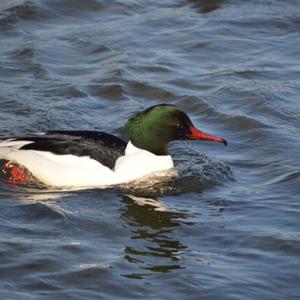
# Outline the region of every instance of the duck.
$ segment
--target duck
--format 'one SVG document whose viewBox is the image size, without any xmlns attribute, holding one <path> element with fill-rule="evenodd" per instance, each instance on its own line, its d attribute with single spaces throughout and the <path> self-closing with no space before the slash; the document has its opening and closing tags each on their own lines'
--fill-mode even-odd
<svg viewBox="0 0 300 300">
<path fill-rule="evenodd" d="M 217 142 L 227 145 L 226 139 L 207 134 L 197 129 L 185 112 L 175 105 L 167 104 L 157 104 L 137 113 L 126 122 L 124 130 L 128 138 L 128 142 L 114 135 L 100 131 L 82 131 L 54 130 L 37 134 L 27 134 L 20 136 L 0 136 L 0 158 L 2 162 L 1 169 L 2 173 L 8 175 L 9 182 L 27 184 L 32 176 L 44 185 L 60 188 L 65 187 L 85 188 L 94 187 L 104 187 L 127 183 L 162 171 L 166 171 L 174 168 L 174 162 L 168 151 L 168 144 L 173 141 L 180 140 L 195 140 Z"/>
</svg>

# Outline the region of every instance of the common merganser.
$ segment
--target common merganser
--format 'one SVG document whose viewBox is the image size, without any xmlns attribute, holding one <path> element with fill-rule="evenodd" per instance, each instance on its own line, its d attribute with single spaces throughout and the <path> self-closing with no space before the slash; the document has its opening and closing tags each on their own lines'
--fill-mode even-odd
<svg viewBox="0 0 300 300">
<path fill-rule="evenodd" d="M 175 140 L 200 140 L 220 142 L 227 146 L 226 140 L 215 136 L 209 135 L 195 128 L 187 115 L 176 106 L 167 104 L 160 104 L 148 108 L 129 119 L 125 125 L 125 131 L 130 139 L 127 145 L 121 138 L 99 131 L 50 131 L 46 133 L 0 138 L 0 159 L 5 161 L 2 166 L 2 172 L 8 173 L 12 182 L 27 184 L 30 173 L 40 182 L 47 185 L 57 187 L 102 187 L 126 183 L 140 178 L 155 172 L 172 169 L 174 165 L 173 161 L 167 150 L 168 143 Z"/>
</svg>

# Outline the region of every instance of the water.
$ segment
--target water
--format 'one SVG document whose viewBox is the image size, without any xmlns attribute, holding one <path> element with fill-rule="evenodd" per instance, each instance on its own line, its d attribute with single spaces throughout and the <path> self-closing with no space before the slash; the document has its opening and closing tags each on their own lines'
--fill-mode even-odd
<svg viewBox="0 0 300 300">
<path fill-rule="evenodd" d="M 175 157 L 180 176 L 168 186 L 140 189 L 129 187 L 122 189 L 76 191 L 54 191 L 33 187 L 15 187 L 0 181 L 0 294 L 2 299 L 109 299 L 113 298 L 184 299 L 299 299 L 300 265 L 299 203 L 300 181 L 299 79 L 300 71 L 300 1 L 226 1 L 192 0 L 158 1 L 2 0 L 0 4 L 0 104 L 0 134 L 39 132 L 51 129 L 99 129 L 121 136 L 124 121 L 134 113 L 152 105 L 164 102 L 178 105 L 189 114 L 197 127 L 228 139 L 229 146 L 205 143 L 175 143 L 169 148 Z"/>
</svg>

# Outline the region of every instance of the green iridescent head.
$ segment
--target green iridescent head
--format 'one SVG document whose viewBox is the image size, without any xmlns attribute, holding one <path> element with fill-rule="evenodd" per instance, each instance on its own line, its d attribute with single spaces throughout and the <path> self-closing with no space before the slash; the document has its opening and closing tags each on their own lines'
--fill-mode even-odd
<svg viewBox="0 0 300 300">
<path fill-rule="evenodd" d="M 133 145 L 137 147 L 151 152 L 157 155 L 167 155 L 167 144 L 172 141 L 177 140 L 207 140 L 219 142 L 226 144 L 225 140 L 215 137 L 207 135 L 194 127 L 189 117 L 184 112 L 174 105 L 164 104 L 160 104 L 151 107 L 143 111 L 138 113 L 133 117 L 129 119 L 125 125 L 125 131 Z"/>
</svg>

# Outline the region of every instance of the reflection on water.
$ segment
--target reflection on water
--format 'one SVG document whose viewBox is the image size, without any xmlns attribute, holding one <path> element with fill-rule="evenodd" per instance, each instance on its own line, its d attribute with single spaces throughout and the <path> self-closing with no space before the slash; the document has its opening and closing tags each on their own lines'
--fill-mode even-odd
<svg viewBox="0 0 300 300">
<path fill-rule="evenodd" d="M 153 198 L 140 197 L 133 195 L 126 195 L 122 196 L 125 197 L 129 198 L 134 201 L 135 204 L 142 206 L 148 206 L 152 208 L 156 211 L 160 211 L 162 212 L 167 211 L 167 208 L 165 204 L 158 200 Z"/>
<path fill-rule="evenodd" d="M 146 203 L 144 198 L 138 199 L 138 197 L 126 196 L 121 197 L 125 206 L 121 212 L 121 216 L 127 223 L 131 232 L 131 240 L 135 241 L 126 246 L 124 253 L 124 257 L 128 262 L 137 264 L 140 271 L 133 274 L 123 274 L 127 277 L 138 278 L 152 274 L 147 271 L 157 272 L 169 272 L 175 269 L 183 268 L 180 262 L 180 257 L 187 247 L 174 238 L 174 231 L 186 217 L 184 213 L 168 211 L 165 206 L 158 199 L 147 199 Z"/>
<path fill-rule="evenodd" d="M 220 5 L 225 1 L 223 0 L 188 0 L 194 7 L 198 9 L 200 13 L 205 14 L 212 12 L 220 8 Z"/>
</svg>

